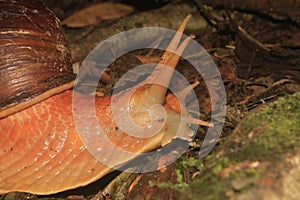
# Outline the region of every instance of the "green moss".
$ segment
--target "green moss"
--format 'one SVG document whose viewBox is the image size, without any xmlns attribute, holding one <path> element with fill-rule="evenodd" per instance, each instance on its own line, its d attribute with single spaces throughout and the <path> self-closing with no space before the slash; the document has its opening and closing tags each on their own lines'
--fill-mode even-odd
<svg viewBox="0 0 300 200">
<path fill-rule="evenodd" d="M 238 178 L 252 178 L 259 179 L 261 177 L 261 173 L 259 169 L 257 168 L 246 167 L 246 168 L 242 169 L 244 170 L 239 170 L 235 171 L 230 174 L 230 179 L 232 180 Z"/>
<path fill-rule="evenodd" d="M 241 178 L 247 180 L 258 181 L 263 174 L 262 169 L 254 167 L 247 167 L 247 165 L 238 170 L 231 170 L 228 177 L 221 177 L 220 173 L 231 165 L 236 166 L 247 160 L 273 160 L 277 162 L 280 156 L 285 153 L 292 152 L 298 147 L 300 147 L 300 125 L 299 121 L 300 117 L 300 92 L 296 94 L 280 99 L 251 115 L 244 121 L 237 133 L 233 136 L 233 140 L 226 142 L 222 148 L 225 152 L 220 157 L 216 156 L 217 152 L 209 155 L 205 159 L 205 164 L 197 178 L 188 183 L 188 187 L 184 196 L 188 199 L 229 199 L 225 195 L 227 191 L 232 190 L 231 182 L 236 179 Z M 250 185 L 236 192 L 240 194 L 249 190 L 253 186 Z"/>
<path fill-rule="evenodd" d="M 224 182 L 220 176 L 219 177 L 219 172 L 229 165 L 227 157 L 221 157 L 218 159 L 213 161 L 213 157 L 208 158 L 209 162 L 209 166 L 204 166 L 204 165 L 201 159 L 190 157 L 181 157 L 178 163 L 177 169 L 180 169 L 181 172 L 183 172 L 182 170 L 189 168 L 198 168 L 200 175 L 190 181 L 185 183 L 186 185 L 183 190 L 181 190 L 182 194 L 180 199 L 190 200 L 201 199 L 221 199 L 226 196 L 224 196 L 226 189 L 224 186 Z"/>
<path fill-rule="evenodd" d="M 223 169 L 229 166 L 229 158 L 225 156 L 223 157 L 221 157 L 216 160 L 217 161 L 211 164 L 215 165 L 213 166 L 212 170 L 215 174 L 219 174 Z"/>
<path fill-rule="evenodd" d="M 182 170 L 187 168 L 188 167 L 194 167 L 198 169 L 200 171 L 202 171 L 203 167 L 203 163 L 201 159 L 196 158 L 192 157 L 188 157 L 185 156 L 181 157 L 178 161 L 178 168 L 180 168 Z"/>
<path fill-rule="evenodd" d="M 177 166 L 175 170 L 176 178 L 176 183 L 164 182 L 156 182 L 150 181 L 149 184 L 151 187 L 156 186 L 160 188 L 169 188 L 179 192 L 183 192 L 189 187 L 184 177 L 185 170 L 188 168 L 195 168 L 200 171 L 202 171 L 203 167 L 203 165 L 202 160 L 194 158 L 195 157 L 188 157 L 184 156 L 180 158 L 179 158 L 177 162 Z"/>
<path fill-rule="evenodd" d="M 276 159 L 278 155 L 287 152 L 293 152 L 296 148 L 300 146 L 300 125 L 299 121 L 300 117 L 300 92 L 295 94 L 284 98 L 281 98 L 275 102 L 269 105 L 261 111 L 254 114 L 249 117 L 243 124 L 239 132 L 245 136 L 251 135 L 253 138 L 250 143 L 248 143 L 237 152 L 237 154 L 233 155 L 232 159 L 237 160 L 241 160 L 248 159 L 257 160 L 264 159 L 267 157 Z"/>
<path fill-rule="evenodd" d="M 224 194 L 226 190 L 223 183 L 222 184 L 222 179 L 218 176 L 214 174 L 206 174 L 206 176 L 200 178 L 193 181 L 189 183 L 189 187 L 187 191 L 185 193 L 185 198 L 183 199 L 193 200 L 200 199 L 211 200 L 220 199 L 224 199 Z"/>
</svg>

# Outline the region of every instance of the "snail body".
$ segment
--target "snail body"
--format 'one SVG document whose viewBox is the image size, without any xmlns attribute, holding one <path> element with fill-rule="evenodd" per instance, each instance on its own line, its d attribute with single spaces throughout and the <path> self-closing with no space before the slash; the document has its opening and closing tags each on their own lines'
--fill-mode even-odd
<svg viewBox="0 0 300 200">
<path fill-rule="evenodd" d="M 72 91 L 68 90 L 45 100 L 31 107 L 5 118 L 0 121 L 2 139 L 0 145 L 1 149 L 0 156 L 1 165 L 0 169 L 1 175 L 0 188 L 1 192 L 18 191 L 24 191 L 39 194 L 46 194 L 53 193 L 82 186 L 94 181 L 100 178 L 112 170 L 92 156 L 86 149 L 77 133 L 74 123 L 71 106 L 72 102 Z M 158 147 L 162 136 L 157 135 L 156 144 L 151 147 L 146 147 L 154 142 L 154 138 L 150 138 L 142 140 L 138 143 L 136 139 L 125 134 L 120 130 L 116 130 L 117 125 L 113 122 L 110 106 L 110 97 L 96 98 L 97 112 L 97 116 L 100 124 L 106 127 L 105 135 L 108 135 L 110 141 L 121 148 L 130 148 L 126 150 L 134 152 L 144 151 Z M 127 162 L 123 158 L 119 158 L 115 155 L 110 158 L 110 143 L 104 143 L 99 145 L 106 151 L 107 158 L 114 159 L 118 162 Z"/>
<path fill-rule="evenodd" d="M 76 129 L 72 108 L 72 95 L 77 92 L 68 89 L 72 85 L 73 75 L 68 68 L 70 64 L 65 60 L 58 66 L 59 61 L 55 60 L 50 62 L 50 66 L 54 66 L 55 75 L 51 78 L 40 75 L 34 78 L 39 80 L 33 84 L 51 83 L 42 87 L 48 90 L 34 91 L 37 93 L 26 92 L 32 83 L 28 81 L 22 82 L 21 86 L 17 84 L 15 88 L 21 87 L 24 91 L 19 90 L 11 99 L 7 100 L 11 94 L 5 96 L 6 91 L 1 91 L 0 138 L 0 193 L 15 191 L 28 192 L 38 194 L 50 194 L 86 185 L 102 177 L 113 170 L 111 166 L 107 166 L 93 156 L 85 147 Z M 127 106 L 132 114 L 132 120 L 139 125 L 150 124 L 148 109 L 157 104 L 164 106 L 168 117 L 162 129 L 153 136 L 145 138 L 138 138 L 123 132 L 118 126 L 113 117 L 111 103 L 111 97 L 105 97 L 95 98 L 96 118 L 101 127 L 106 127 L 102 133 L 109 139 L 110 143 L 104 142 L 97 143 L 101 148 L 103 160 L 109 160 L 117 166 L 121 165 L 133 159 L 135 155 L 124 158 L 112 153 L 112 144 L 129 152 L 138 153 L 146 152 L 156 148 L 172 139 L 174 130 L 179 125 L 181 113 L 165 102 L 167 89 L 161 85 L 151 84 L 152 80 L 158 76 L 157 71 L 161 74 L 165 73 L 163 66 L 159 64 L 152 74 L 142 83 L 134 87 L 136 90 L 130 98 Z M 53 55 L 47 58 L 43 48 L 35 44 L 25 47 L 21 57 L 18 57 L 7 64 L 1 66 L 1 70 L 9 69 L 8 64 L 13 68 L 18 66 L 27 67 L 35 66 L 48 68 L 47 62 L 42 59 L 52 59 Z M 190 38 L 186 39 L 179 47 L 180 51 L 176 51 L 181 35 L 190 15 L 183 22 L 168 49 L 176 53 L 165 52 L 160 63 L 175 68 L 181 54 Z M 62 52 L 69 61 L 69 55 L 62 44 L 52 39 L 41 39 L 43 45 L 48 46 L 54 45 L 53 52 Z M 41 12 L 44 17 L 44 9 L 33 8 L 29 5 L 24 6 L 25 0 L 20 3 L 23 12 L 30 10 L 31 15 Z M 8 43 L 4 35 L 5 29 L 1 26 L 0 39 L 1 43 L 7 42 L 8 46 L 13 44 Z M 1 63 L 14 58 L 12 53 L 3 52 L 7 55 L 1 58 Z M 79 103 L 82 107 L 88 106 L 84 100 L 89 97 L 79 93 L 82 97 Z M 32 56 L 32 51 L 41 56 L 27 62 L 24 58 Z M 82 128 L 91 132 L 89 125 L 82 121 Z M 20 32 L 23 39 L 25 31 L 29 35 L 30 31 L 18 30 L 14 29 L 15 33 Z M 120 93 L 118 100 L 122 103 L 124 98 L 127 98 L 126 94 Z M 25 39 L 38 40 L 39 37 L 25 35 Z M 83 113 L 82 119 L 89 119 L 91 113 Z M 1 10 L 8 5 L 4 1 L 0 1 Z M 20 35 L 8 35 L 17 41 Z M 169 74 L 165 79 L 170 80 L 173 74 Z M 190 131 L 186 123 L 185 132 Z M 30 73 L 35 75 L 36 68 Z M 36 32 L 42 35 L 40 28 Z M 29 20 L 31 24 L 35 24 L 33 20 Z M 26 14 L 26 19 L 32 19 Z M 24 45 L 27 41 L 18 43 Z M 26 105 L 20 108 L 18 104 Z M 14 0 L 8 2 L 15 4 Z M 55 17 L 52 23 L 56 23 Z M 31 35 L 37 35 L 34 31 Z M 148 96 L 155 94 L 153 98 Z M 26 99 L 32 102 L 26 103 Z M 6 34 L 10 33 L 6 29 Z M 51 44 L 46 44 L 49 40 Z M 1 79 L 1 84 L 5 81 Z M 40 72 L 43 74 L 48 72 Z"/>
</svg>

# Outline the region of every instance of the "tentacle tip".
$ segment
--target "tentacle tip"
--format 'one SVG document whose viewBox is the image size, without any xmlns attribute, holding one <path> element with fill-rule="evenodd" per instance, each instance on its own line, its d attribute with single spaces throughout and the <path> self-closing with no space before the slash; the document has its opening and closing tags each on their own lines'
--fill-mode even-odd
<svg viewBox="0 0 300 200">
<path fill-rule="evenodd" d="M 194 34 L 190 34 L 189 37 L 193 39 L 197 38 L 196 37 L 196 35 Z"/>
<path fill-rule="evenodd" d="M 214 127 L 214 124 L 210 122 L 205 121 L 191 117 L 186 117 L 186 122 L 189 124 L 196 124 L 202 126 L 210 127 Z"/>
<path fill-rule="evenodd" d="M 213 123 L 209 123 L 208 127 L 214 127 L 214 124 Z"/>
<path fill-rule="evenodd" d="M 189 20 L 192 16 L 192 14 L 188 14 L 185 18 L 185 19 Z"/>
<path fill-rule="evenodd" d="M 199 123 L 198 124 L 203 126 L 210 127 L 214 127 L 214 124 L 213 123 L 200 120 L 199 119 Z"/>
</svg>

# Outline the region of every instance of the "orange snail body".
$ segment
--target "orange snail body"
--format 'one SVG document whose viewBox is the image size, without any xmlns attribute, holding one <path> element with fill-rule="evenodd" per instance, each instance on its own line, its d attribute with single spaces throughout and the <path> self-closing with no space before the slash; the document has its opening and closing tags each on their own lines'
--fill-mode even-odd
<svg viewBox="0 0 300 200">
<path fill-rule="evenodd" d="M 1 134 L 0 170 L 1 174 L 0 189 L 1 192 L 14 191 L 24 191 L 39 194 L 45 194 L 57 192 L 85 185 L 98 179 L 112 170 L 100 162 L 95 158 L 85 149 L 75 128 L 72 112 L 72 91 L 68 90 L 45 100 L 31 107 L 0 120 Z M 110 97 L 104 97 L 100 98 L 96 98 L 97 121 L 109 131 L 103 133 L 108 136 L 110 141 L 121 148 L 134 152 L 138 152 L 150 149 L 143 149 L 153 142 L 153 138 L 144 139 L 137 143 L 138 138 L 131 137 L 116 129 L 116 125 L 111 116 L 110 101 Z M 110 143 L 105 143 L 100 146 L 109 154 L 110 150 Z M 148 148 L 158 147 L 162 136 L 158 136 L 157 141 Z M 121 145 L 128 144 L 125 146 Z"/>
<path fill-rule="evenodd" d="M 46 87 L 47 91 L 32 91 L 37 93 L 28 92 L 30 81 L 22 82 L 21 77 L 19 83 L 14 88 L 23 88 L 25 92 L 20 91 L 5 96 L 5 92 L 1 90 L 0 135 L 0 193 L 15 191 L 20 191 L 38 194 L 50 194 L 86 185 L 102 177 L 113 170 L 93 157 L 84 146 L 76 130 L 72 109 L 72 91 L 67 89 L 73 84 L 68 82 L 74 77 L 69 69 L 65 70 L 67 62 L 58 66 L 59 61 L 54 59 L 50 66 L 54 66 L 56 74 L 53 78 L 49 77 L 39 76 L 40 80 L 32 84 L 54 83 Z M 2 35 L 12 33 L 10 40 L 15 39 L 24 47 L 20 57 L 13 58 L 11 52 L 5 52 L 1 59 L 1 63 L 11 60 L 10 64 L 14 70 L 16 67 L 45 68 L 49 67 L 44 59 L 53 59 L 56 53 L 67 52 L 63 54 L 69 59 L 69 54 L 56 38 L 60 38 L 61 34 L 48 38 L 42 34 L 44 26 L 39 26 L 35 31 L 30 31 L 35 23 L 34 19 L 29 16 L 27 12 L 33 15 L 40 13 L 44 17 L 49 11 L 45 8 L 33 7 L 24 1 L 20 1 L 22 12 L 16 14 L 26 14 L 21 18 L 29 20 L 28 29 L 17 30 L 14 26 L 11 31 L 0 26 L 0 43 L 7 43 L 7 47 L 16 43 L 6 41 L 7 37 Z M 167 120 L 162 130 L 157 134 L 148 138 L 137 138 L 124 133 L 118 128 L 112 116 L 111 103 L 111 97 L 95 98 L 95 105 L 97 120 L 101 127 L 106 127 L 103 132 L 108 138 L 111 143 L 102 143 L 101 147 L 108 159 L 114 160 L 117 165 L 122 165 L 135 157 L 122 158 L 112 154 L 111 142 L 116 146 L 134 153 L 140 153 L 149 151 L 169 141 L 173 136 L 174 127 L 178 126 L 181 113 L 173 109 L 168 103 L 164 105 L 167 115 Z M 141 115 L 131 116 L 134 122 L 142 124 L 150 123 L 149 116 L 145 110 L 154 105 L 165 101 L 167 89 L 163 86 L 152 84 L 145 85 L 141 84 L 135 87 L 137 91 L 130 97 L 129 106 L 130 110 Z M 188 37 L 177 49 L 181 35 L 190 16 L 188 16 L 183 22 L 168 49 L 178 54 L 172 54 L 167 51 L 162 57 L 161 63 L 175 68 L 181 54 L 188 42 Z M 0 8 L 9 7 L 8 2 L 14 5 L 15 1 L 0 1 Z M 55 44 L 52 50 L 53 55 L 47 58 L 50 53 L 43 49 L 45 45 L 48 48 Z M 149 102 L 147 95 L 159 94 Z M 153 73 L 148 79 L 154 79 L 158 75 Z M 157 66 L 161 71 L 164 75 L 164 68 Z M 0 67 L 7 69 L 8 63 Z M 51 15 L 55 21 L 51 23 L 57 23 L 57 19 Z M 172 74 L 164 79 L 170 80 Z M 82 100 L 82 107 L 87 106 Z M 53 35 L 51 31 L 45 34 Z M 34 59 L 27 61 L 33 55 Z M 85 113 L 88 119 L 90 113 Z M 124 96 L 120 96 L 120 103 L 123 97 Z M 86 96 L 82 95 L 83 101 Z M 189 132 L 188 126 L 185 131 Z M 24 40 L 17 38 L 21 36 Z M 30 75 L 37 73 L 26 73 Z M 172 120 L 168 121 L 170 115 Z M 25 96 L 25 100 L 20 98 Z M 25 101 L 29 99 L 29 104 Z M 60 85 L 53 84 L 58 82 Z M 14 97 L 7 100 L 10 96 Z M 37 41 L 41 41 L 40 45 Z"/>
</svg>

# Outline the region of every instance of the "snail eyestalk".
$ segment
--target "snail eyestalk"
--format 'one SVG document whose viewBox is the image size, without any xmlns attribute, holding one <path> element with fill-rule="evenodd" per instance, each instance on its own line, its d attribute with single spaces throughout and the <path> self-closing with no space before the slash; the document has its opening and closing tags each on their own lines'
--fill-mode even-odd
<svg viewBox="0 0 300 200">
<path fill-rule="evenodd" d="M 189 129 L 188 124 L 195 124 L 205 126 L 214 126 L 211 123 L 191 117 L 186 109 L 184 104 L 186 97 L 194 87 L 196 87 L 199 83 L 198 81 L 179 92 L 175 95 L 170 94 L 166 95 L 168 87 L 175 69 L 183 52 L 186 48 L 189 42 L 194 36 L 189 36 L 180 44 L 179 44 L 182 37 L 184 28 L 192 15 L 188 15 L 184 20 L 167 48 L 160 61 L 151 74 L 132 96 L 130 100 L 130 103 L 133 113 L 143 113 L 148 116 L 147 110 L 151 109 L 151 107 L 157 104 L 164 105 L 166 111 L 168 116 L 167 116 L 164 134 L 161 144 L 163 146 L 168 143 L 174 138 L 180 138 L 188 140 L 194 135 L 193 131 Z M 139 119 L 134 119 L 138 124 Z M 148 123 L 152 123 L 149 120 Z"/>
<path fill-rule="evenodd" d="M 165 52 L 162 56 L 161 60 L 150 76 L 146 79 L 147 82 L 162 83 L 160 84 L 152 84 L 148 89 L 149 96 L 150 95 L 154 97 L 154 95 L 157 102 L 152 102 L 155 103 L 160 103 L 164 101 L 166 97 L 166 93 L 168 88 L 164 85 L 169 85 L 173 72 L 177 65 L 180 58 L 180 57 L 188 44 L 191 38 L 192 37 L 188 37 L 181 43 L 180 47 L 179 44 L 180 40 L 183 34 L 184 29 L 186 25 L 191 17 L 191 15 L 188 15 L 183 21 L 171 42 L 170 43 Z M 170 70 L 171 67 L 174 70 Z"/>
</svg>

